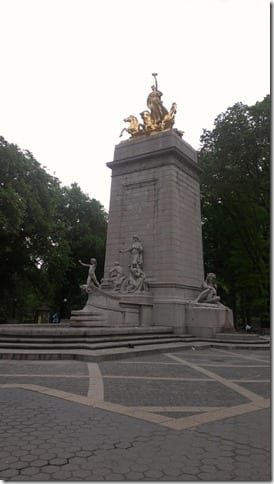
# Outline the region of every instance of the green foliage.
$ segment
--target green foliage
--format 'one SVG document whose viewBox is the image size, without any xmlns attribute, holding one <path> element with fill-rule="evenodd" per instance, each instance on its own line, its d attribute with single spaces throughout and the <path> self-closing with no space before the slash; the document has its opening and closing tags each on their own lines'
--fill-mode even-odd
<svg viewBox="0 0 274 484">
<path fill-rule="evenodd" d="M 46 304 L 56 310 L 60 310 L 64 298 L 68 299 L 71 308 L 81 300 L 79 286 L 82 275 L 76 263 L 79 258 L 98 257 L 99 269 L 102 274 L 106 228 L 106 215 L 100 203 L 83 194 L 77 185 L 62 188 L 58 179 L 48 174 L 28 151 L 22 151 L 16 145 L 8 143 L 4 138 L 0 137 L 0 270 L 2 290 L 0 294 L 0 319 L 4 320 L 15 316 L 30 320 L 39 305 Z M 76 302 L 73 298 L 76 293 Z"/>
<path fill-rule="evenodd" d="M 260 316 L 269 313 L 269 295 L 270 217 L 270 97 L 266 96 L 264 100 L 251 107 L 238 103 L 216 118 L 214 128 L 211 132 L 205 130 L 201 138 L 202 146 L 199 155 L 199 161 L 203 172 L 201 182 L 204 249 L 206 271 L 215 271 L 219 277 L 219 284 L 223 289 L 223 299 L 232 306 L 236 315 L 246 322 L 251 316 Z"/>
<path fill-rule="evenodd" d="M 107 216 L 102 205 L 94 199 L 91 199 L 81 191 L 80 187 L 76 184 L 72 184 L 70 188 L 66 187 L 63 190 L 63 197 L 62 204 L 59 208 L 59 217 L 62 221 L 65 227 L 67 240 L 72 254 L 71 264 L 66 273 L 66 279 L 63 283 L 61 297 L 69 301 L 71 307 L 79 307 L 83 304 L 85 296 L 81 292 L 79 286 L 79 281 L 83 284 L 86 280 L 87 275 L 85 269 L 78 263 L 79 259 L 88 262 L 92 256 L 97 259 L 97 269 L 96 273 L 99 280 L 102 278 L 104 269 L 104 259 L 106 238 L 107 222 Z"/>
</svg>

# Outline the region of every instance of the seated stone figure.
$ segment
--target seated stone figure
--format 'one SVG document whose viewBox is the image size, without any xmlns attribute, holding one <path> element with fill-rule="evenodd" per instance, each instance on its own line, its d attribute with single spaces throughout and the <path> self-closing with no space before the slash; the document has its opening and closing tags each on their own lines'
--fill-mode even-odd
<svg viewBox="0 0 274 484">
<path fill-rule="evenodd" d="M 140 292 L 146 292 L 148 291 L 148 287 L 146 282 L 146 278 L 145 274 L 141 268 L 138 264 L 132 264 L 129 268 L 129 274 L 127 278 L 122 285 L 121 290 L 121 292 L 127 293 Z"/>
<path fill-rule="evenodd" d="M 203 290 L 198 297 L 194 302 L 198 303 L 202 303 L 217 304 L 220 302 L 220 298 L 217 294 L 217 286 L 215 282 L 216 280 L 216 275 L 213 273 L 208 273 L 206 278 L 202 285 L 203 289 Z"/>
<path fill-rule="evenodd" d="M 123 282 L 125 278 L 124 272 L 122 267 L 118 261 L 114 261 L 114 266 L 110 269 L 109 274 L 109 279 L 112 285 L 113 290 L 115 291 L 119 291 Z"/>
</svg>

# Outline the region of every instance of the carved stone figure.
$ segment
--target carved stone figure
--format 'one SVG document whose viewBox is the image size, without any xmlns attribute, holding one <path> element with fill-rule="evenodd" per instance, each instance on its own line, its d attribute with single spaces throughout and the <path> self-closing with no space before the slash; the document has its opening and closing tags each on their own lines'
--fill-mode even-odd
<svg viewBox="0 0 274 484">
<path fill-rule="evenodd" d="M 86 283 L 86 288 L 87 290 L 94 285 L 98 287 L 100 287 L 100 283 L 98 281 L 96 277 L 95 272 L 97 266 L 97 262 L 95 258 L 91 258 L 89 264 L 83 263 L 80 259 L 79 262 L 82 266 L 87 267 L 89 268 L 88 273 L 88 275 Z"/>
<path fill-rule="evenodd" d="M 125 279 L 125 277 L 124 272 L 122 267 L 118 261 L 114 261 L 114 266 L 110 269 L 109 274 L 109 278 L 112 284 L 114 292 L 115 291 L 119 291 L 121 288 L 122 284 Z"/>
<path fill-rule="evenodd" d="M 213 273 L 208 273 L 206 278 L 202 285 L 203 289 L 203 290 L 195 301 L 197 303 L 202 303 L 217 304 L 220 302 L 220 298 L 217 294 L 216 275 Z"/>
<path fill-rule="evenodd" d="M 143 246 L 138 236 L 134 235 L 132 238 L 132 243 L 130 247 L 126 249 L 122 249 L 121 248 L 120 253 L 130 252 L 130 266 L 134 265 L 138 265 L 142 270 L 143 266 Z"/>
<path fill-rule="evenodd" d="M 129 268 L 129 275 L 122 285 L 121 292 L 129 293 L 138 292 L 147 292 L 148 290 L 148 286 L 147 286 L 145 273 L 142 270 L 138 264 L 132 264 Z"/>
<path fill-rule="evenodd" d="M 137 235 L 133 235 L 131 244 L 129 248 L 119 250 L 122 253 L 129 252 L 130 255 L 129 272 L 128 276 L 123 280 L 119 290 L 122 293 L 126 293 L 145 292 L 149 290 L 146 281 L 146 277 L 143 271 L 143 254 L 144 250 L 139 238 Z"/>
</svg>

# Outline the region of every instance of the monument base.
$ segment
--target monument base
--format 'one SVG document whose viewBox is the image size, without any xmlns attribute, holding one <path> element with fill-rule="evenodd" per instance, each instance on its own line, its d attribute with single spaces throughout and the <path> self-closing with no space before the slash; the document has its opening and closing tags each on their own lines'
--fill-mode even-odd
<svg viewBox="0 0 274 484">
<path fill-rule="evenodd" d="M 133 326 L 152 326 L 152 316 L 153 310 L 152 297 L 149 293 L 117 294 L 94 287 L 88 295 L 88 299 L 84 308 L 78 311 L 72 311 L 70 322 L 70 326 L 124 326 L 128 327 Z"/>
<path fill-rule="evenodd" d="M 194 336 L 209 338 L 215 338 L 217 333 L 228 332 L 234 332 L 233 314 L 230 309 L 222 305 L 193 303 L 193 302 L 186 305 L 186 324 L 188 333 Z"/>
<path fill-rule="evenodd" d="M 157 326 L 158 325 L 171 326 L 177 332 L 184 333 L 188 333 L 187 326 L 186 309 L 187 301 L 177 298 L 155 298 L 153 306 L 153 324 Z"/>
<path fill-rule="evenodd" d="M 234 331 L 233 314 L 231 310 L 223 305 L 209 304 L 197 304 L 193 301 L 167 298 L 168 299 L 158 299 L 154 300 L 153 309 L 153 324 L 163 326 L 171 326 L 175 333 L 186 334 L 190 334 L 197 337 L 216 337 L 216 333 Z"/>
<path fill-rule="evenodd" d="M 183 300 L 179 298 L 154 298 L 150 292 L 127 294 L 117 294 L 94 287 L 88 295 L 88 299 L 85 307 L 81 310 L 72 312 L 69 326 L 98 327 L 108 326 L 111 327 L 142 327 L 159 326 L 172 327 L 173 331 L 178 334 L 190 334 L 195 337 L 214 338 L 217 333 L 228 332 L 234 332 L 233 315 L 231 310 L 221 304 L 214 304 L 198 303 L 188 300 Z"/>
</svg>

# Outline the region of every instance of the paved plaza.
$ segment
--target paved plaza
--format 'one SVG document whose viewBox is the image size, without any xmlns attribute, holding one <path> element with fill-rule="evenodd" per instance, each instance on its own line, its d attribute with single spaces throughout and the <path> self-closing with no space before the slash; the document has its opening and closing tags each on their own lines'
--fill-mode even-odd
<svg viewBox="0 0 274 484">
<path fill-rule="evenodd" d="M 271 480 L 270 458 L 270 351 L 210 348 L 199 350 L 194 348 L 171 353 L 161 353 L 97 363 L 76 361 L 0 360 L 0 479 L 15 481 L 104 481 L 267 481 Z"/>
</svg>

